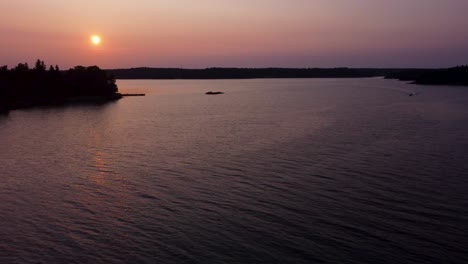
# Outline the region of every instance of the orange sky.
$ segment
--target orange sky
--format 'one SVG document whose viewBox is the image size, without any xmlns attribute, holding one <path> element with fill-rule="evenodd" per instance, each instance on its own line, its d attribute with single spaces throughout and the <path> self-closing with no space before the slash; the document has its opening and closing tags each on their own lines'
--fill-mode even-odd
<svg viewBox="0 0 468 264">
<path fill-rule="evenodd" d="M 65 68 L 77 65 L 98 65 L 104 68 L 117 68 L 142 66 L 161 67 L 266 67 L 270 66 L 293 67 L 331 67 L 338 66 L 361 67 L 442 67 L 468 63 L 468 20 L 465 13 L 468 8 L 468 1 L 462 0 L 293 0 L 137 0 L 133 1 L 121 0 L 83 0 L 77 1 L 49 0 L 33 1 L 0 1 L 0 65 L 6 64 L 12 66 L 20 62 L 32 63 L 38 58 Z M 89 36 L 98 33 L 102 38 L 102 44 L 98 47 L 90 45 Z"/>
</svg>

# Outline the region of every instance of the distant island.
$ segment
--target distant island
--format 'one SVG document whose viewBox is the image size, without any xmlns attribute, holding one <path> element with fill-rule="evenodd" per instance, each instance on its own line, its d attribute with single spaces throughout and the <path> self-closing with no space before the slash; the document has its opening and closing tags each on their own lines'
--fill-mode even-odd
<svg viewBox="0 0 468 264">
<path fill-rule="evenodd" d="M 196 69 L 166 68 L 156 68 L 140 67 L 142 68 L 118 69 L 109 69 L 107 71 L 118 79 L 247 79 L 270 78 L 348 78 L 381 77 L 394 73 L 398 73 L 402 69 L 383 69 L 361 68 L 218 68 Z"/>
<path fill-rule="evenodd" d="M 429 85 L 459 85 L 468 86 L 468 65 L 444 69 L 418 69 L 402 70 L 395 72 L 390 73 L 385 76 L 385 78 L 390 79 L 397 79 L 403 81 L 411 81 L 416 84 Z"/>
<path fill-rule="evenodd" d="M 85 67 L 81 66 L 77 66 L 71 69 L 65 71 L 61 71 L 58 66 L 51 66 L 47 69 L 44 61 L 37 60 L 34 68 L 29 68 L 28 63 L 21 63 L 11 69 L 6 66 L 0 67 L 0 111 L 7 111 L 13 109 L 29 107 L 33 106 L 54 104 L 72 101 L 93 100 L 114 100 L 119 99 L 123 96 L 119 94 L 115 79 L 105 71 L 96 66 Z"/>
<path fill-rule="evenodd" d="M 118 79 L 250 79 L 273 78 L 353 78 L 376 77 L 384 77 L 388 79 L 398 79 L 404 81 L 411 81 L 420 84 L 468 85 L 468 66 L 457 66 L 457 67 L 446 69 L 409 69 L 387 68 L 218 68 L 196 69 L 166 68 L 151 68 L 145 67 L 125 69 L 111 69 L 106 71 Z"/>
</svg>

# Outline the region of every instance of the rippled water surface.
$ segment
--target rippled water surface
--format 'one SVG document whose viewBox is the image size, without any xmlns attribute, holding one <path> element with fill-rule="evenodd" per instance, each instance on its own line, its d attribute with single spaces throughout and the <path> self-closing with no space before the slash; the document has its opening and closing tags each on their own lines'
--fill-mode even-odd
<svg viewBox="0 0 468 264">
<path fill-rule="evenodd" d="M 121 92 L 145 92 L 146 97 L 129 97 L 109 104 L 84 104 L 13 111 L 0 117 L 0 263 L 468 263 L 468 88 L 407 85 L 396 80 L 358 79 L 171 81 L 118 81 Z M 224 95 L 208 96 L 203 93 L 210 91 L 225 91 Z"/>
</svg>

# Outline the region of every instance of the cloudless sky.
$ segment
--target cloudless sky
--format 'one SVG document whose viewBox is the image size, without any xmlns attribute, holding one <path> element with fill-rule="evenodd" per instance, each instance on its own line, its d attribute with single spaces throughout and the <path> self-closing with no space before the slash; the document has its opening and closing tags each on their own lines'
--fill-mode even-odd
<svg viewBox="0 0 468 264">
<path fill-rule="evenodd" d="M 445 67 L 468 63 L 468 0 L 131 0 L 0 0 L 0 65 L 13 66 L 20 62 L 33 63 L 38 57 L 50 64 L 60 64 L 64 69 L 76 65 L 98 65 L 103 68 L 121 68 L 142 66 L 200 68 L 217 66 L 224 67 L 337 67 Z M 92 46 L 89 41 L 91 34 L 99 34 L 102 38 L 101 46 Z"/>
</svg>

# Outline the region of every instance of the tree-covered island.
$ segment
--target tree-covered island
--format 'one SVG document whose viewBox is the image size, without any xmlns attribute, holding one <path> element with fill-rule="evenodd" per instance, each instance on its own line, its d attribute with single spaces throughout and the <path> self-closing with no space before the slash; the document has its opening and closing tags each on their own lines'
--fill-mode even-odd
<svg viewBox="0 0 468 264">
<path fill-rule="evenodd" d="M 27 63 L 21 63 L 11 69 L 6 66 L 0 67 L 0 111 L 7 111 L 13 109 L 42 105 L 57 104 L 72 101 L 105 100 L 114 100 L 119 99 L 123 96 L 118 91 L 115 79 L 105 71 L 96 66 L 85 67 L 81 66 L 77 66 L 71 69 L 62 72 L 57 65 L 47 68 L 46 64 L 42 60 L 37 60 L 34 68 L 30 68 Z"/>
<path fill-rule="evenodd" d="M 398 79 L 402 81 L 412 81 L 416 84 L 429 85 L 455 85 L 468 86 L 468 65 L 464 65 L 445 69 L 410 69 L 402 70 L 395 72 L 388 73 L 385 78 L 390 79 Z"/>
</svg>

